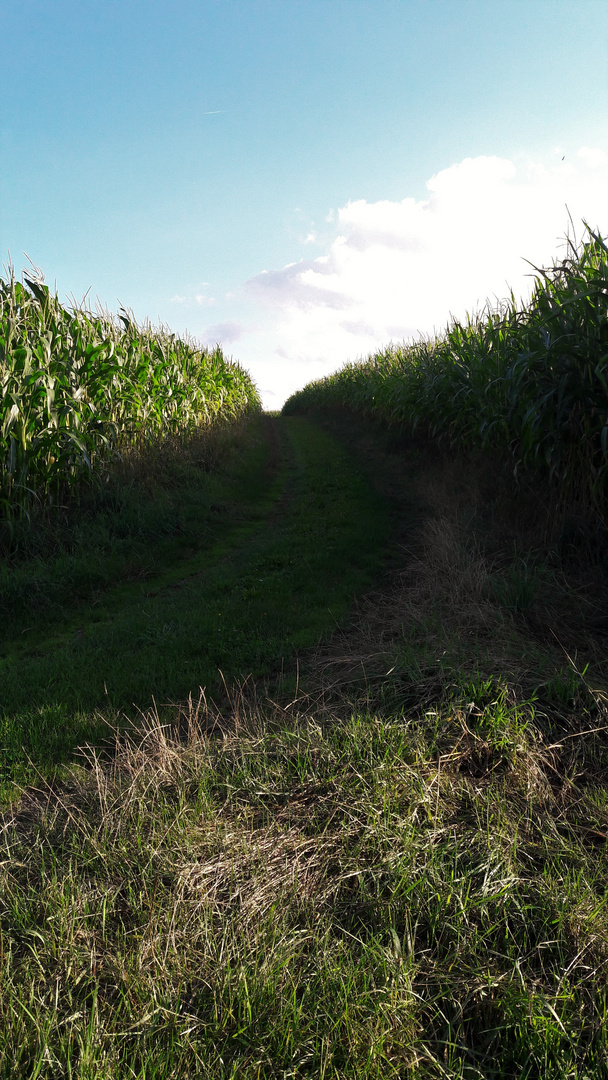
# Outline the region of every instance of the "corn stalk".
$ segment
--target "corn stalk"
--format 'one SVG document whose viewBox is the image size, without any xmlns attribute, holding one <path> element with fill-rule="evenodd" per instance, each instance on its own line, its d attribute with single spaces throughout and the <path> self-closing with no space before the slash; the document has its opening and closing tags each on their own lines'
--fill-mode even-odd
<svg viewBox="0 0 608 1080">
<path fill-rule="evenodd" d="M 219 418 L 232 419 L 260 406 L 259 395 L 248 374 L 237 364 L 224 358 L 220 346 L 210 352 L 163 329 L 139 324 L 123 309 L 116 318 L 106 312 L 91 313 L 83 307 L 67 309 L 51 294 L 39 271 L 17 280 L 11 266 L 6 280 L 0 279 L 0 515 L 11 520 L 52 505 L 77 489 L 81 481 L 128 447 L 142 447 L 162 437 L 187 435 Z"/>
</svg>

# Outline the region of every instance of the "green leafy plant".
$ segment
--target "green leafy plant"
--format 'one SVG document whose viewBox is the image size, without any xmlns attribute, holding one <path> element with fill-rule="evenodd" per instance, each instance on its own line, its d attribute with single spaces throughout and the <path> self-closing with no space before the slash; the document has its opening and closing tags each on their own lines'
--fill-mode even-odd
<svg viewBox="0 0 608 1080">
<path fill-rule="evenodd" d="M 496 310 L 490 307 L 463 323 L 455 320 L 440 338 L 397 347 L 392 345 L 362 362 L 345 366 L 340 372 L 310 384 L 290 398 L 283 409 L 287 414 L 320 410 L 347 410 L 411 432 L 419 430 L 457 450 L 479 450 L 510 454 L 515 469 L 532 468 L 546 473 L 564 499 L 576 494 L 596 509 L 605 509 L 608 472 L 608 248 L 601 236 L 586 225 L 586 239 L 578 245 L 569 239 L 566 257 L 548 269 L 536 269 L 530 301 L 519 306 L 513 296 Z"/>
<path fill-rule="evenodd" d="M 84 478 L 97 473 L 115 457 L 171 436 L 190 434 L 220 418 L 233 419 L 261 407 L 259 395 L 250 377 L 238 364 L 225 358 L 219 345 L 211 351 L 147 323 L 140 326 L 124 308 L 116 317 L 107 312 L 92 313 L 81 306 L 68 311 L 50 291 L 38 270 L 18 281 L 11 266 L 6 281 L 0 279 L 0 516 L 13 520 L 54 505 L 77 490 Z"/>
</svg>

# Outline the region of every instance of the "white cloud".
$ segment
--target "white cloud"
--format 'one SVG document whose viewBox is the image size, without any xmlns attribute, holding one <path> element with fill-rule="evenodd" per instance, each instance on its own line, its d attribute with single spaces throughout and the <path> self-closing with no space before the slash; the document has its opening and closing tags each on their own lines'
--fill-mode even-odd
<svg viewBox="0 0 608 1080">
<path fill-rule="evenodd" d="M 219 323 L 207 328 L 201 336 L 205 344 L 212 347 L 216 344 L 228 345 L 240 339 L 245 331 L 245 327 L 237 321 L 232 320 Z"/>
<path fill-rule="evenodd" d="M 519 298 L 529 294 L 531 268 L 525 260 L 544 267 L 560 256 L 570 214 L 579 235 L 583 233 L 582 218 L 605 234 L 608 230 L 608 153 L 584 146 L 574 156 L 558 148 L 547 160 L 518 162 L 498 157 L 467 158 L 436 173 L 427 183 L 427 198 L 371 202 L 357 198 L 330 215 L 336 233 L 323 254 L 259 274 L 245 285 L 245 294 L 263 310 L 256 326 L 243 331 L 239 344 L 239 359 L 249 369 L 272 406 L 299 387 L 389 342 L 440 332 L 452 315 L 461 318 L 490 301 L 506 297 L 511 287 Z"/>
</svg>

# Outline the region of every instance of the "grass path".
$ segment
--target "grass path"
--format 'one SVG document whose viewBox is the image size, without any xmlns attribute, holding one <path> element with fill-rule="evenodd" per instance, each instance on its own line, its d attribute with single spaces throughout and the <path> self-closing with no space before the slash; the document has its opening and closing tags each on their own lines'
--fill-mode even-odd
<svg viewBox="0 0 608 1080">
<path fill-rule="evenodd" d="M 91 751 L 50 783 L 40 779 L 0 816 L 0 1078 L 103 1080 L 317 1080 L 591 1080 L 608 1077 L 607 695 L 593 691 L 555 641 L 569 620 L 575 662 L 605 672 L 604 649 L 586 637 L 577 613 L 586 592 L 512 546 L 505 530 L 535 539 L 505 492 L 492 505 L 484 477 L 496 469 L 399 446 L 392 455 L 379 432 L 268 418 L 249 428 L 215 473 L 172 465 L 150 497 L 120 503 L 120 513 L 87 517 L 88 556 L 81 552 L 75 535 L 45 561 L 16 564 L 4 584 L 23 600 L 4 609 L 5 642 L 41 608 L 38 663 L 72 663 L 53 701 L 31 713 L 14 707 L 13 738 L 30 738 L 43 775 L 83 740 L 104 735 L 94 724 L 97 692 L 105 719 L 120 711 L 121 694 L 145 707 L 155 686 L 176 699 L 221 660 L 227 683 L 225 699 L 145 712 L 129 736 L 122 731 L 111 756 Z M 111 709 L 93 683 L 87 705 L 79 705 L 97 626 L 113 681 Z M 40 670 L 23 645 L 5 656 L 6 671 L 22 660 L 22 692 L 44 693 Z M 151 642 L 142 632 L 162 619 L 181 635 L 183 655 L 171 666 L 169 632 Z M 410 548 L 399 569 L 383 578 L 396 540 Z M 286 695 L 297 650 L 303 675 L 299 695 Z M 94 551 L 96 604 L 86 596 Z M 353 606 L 352 596 L 372 581 L 381 583 Z M 116 643 L 127 628 L 132 635 L 125 658 Z M 145 669 L 149 682 L 135 695 L 134 680 Z M 258 672 L 242 689 L 231 681 Z M 11 766 L 27 778 L 22 755 Z"/>
<path fill-rule="evenodd" d="M 390 528 L 388 505 L 332 435 L 307 420 L 267 416 L 257 419 L 227 463 L 211 477 L 201 470 L 189 473 L 173 491 L 163 489 L 164 517 L 155 530 L 153 519 L 140 541 L 121 554 L 119 517 L 107 542 L 89 551 L 16 565 L 12 578 L 5 576 L 6 596 L 20 588 L 16 603 L 6 603 L 0 639 L 0 705 L 2 712 L 3 781 L 28 778 L 27 759 L 43 769 L 67 758 L 76 744 L 106 735 L 105 722 L 156 703 L 181 701 L 205 688 L 214 695 L 225 680 L 292 678 L 297 651 L 315 644 L 346 615 L 354 594 L 371 585 L 386 557 Z M 94 516 L 88 523 L 93 535 L 97 524 Z"/>
</svg>

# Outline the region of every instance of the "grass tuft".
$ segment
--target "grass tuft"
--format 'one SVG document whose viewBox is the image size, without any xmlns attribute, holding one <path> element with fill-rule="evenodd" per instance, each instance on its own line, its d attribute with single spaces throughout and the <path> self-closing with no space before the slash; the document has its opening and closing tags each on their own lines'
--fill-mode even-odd
<svg viewBox="0 0 608 1080">
<path fill-rule="evenodd" d="M 110 762 L 90 750 L 61 787 L 40 784 L 4 822 L 2 837 L 2 1007 L 6 1037 L 0 1055 L 2 1075 L 155 1076 L 474 1076 L 603 1075 L 608 1066 L 605 1027 L 608 928 L 604 900 L 605 800 L 576 780 L 571 770 L 574 740 L 546 746 L 535 731 L 532 710 L 490 693 L 486 704 L 444 702 L 423 716 L 353 714 L 348 722 L 317 706 L 294 714 L 257 702 L 244 690 L 221 712 L 202 697 L 165 724 L 154 710 L 142 716 L 139 735 L 118 736 Z"/>
</svg>

